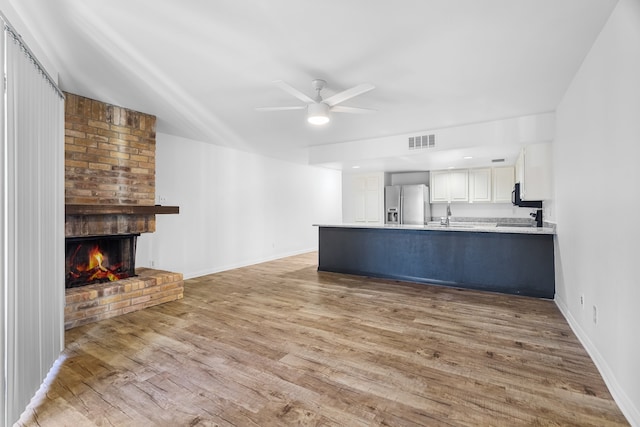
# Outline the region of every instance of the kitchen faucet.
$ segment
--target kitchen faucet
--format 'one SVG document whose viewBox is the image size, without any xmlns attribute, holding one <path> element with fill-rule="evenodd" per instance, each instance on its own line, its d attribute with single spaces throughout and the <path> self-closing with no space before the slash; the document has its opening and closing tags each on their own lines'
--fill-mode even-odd
<svg viewBox="0 0 640 427">
<path fill-rule="evenodd" d="M 446 210 L 446 218 L 444 217 L 440 217 L 440 225 L 449 227 L 448 226 L 450 225 L 451 210 L 450 206 L 450 202 L 448 202 Z"/>
<path fill-rule="evenodd" d="M 450 224 L 450 218 L 452 214 L 451 213 L 451 203 L 449 202 L 447 203 L 446 216 L 446 226 L 449 226 Z"/>
<path fill-rule="evenodd" d="M 530 213 L 530 216 L 534 218 L 536 222 L 536 227 L 542 227 L 543 225 L 543 213 L 542 209 L 538 209 L 534 212 Z"/>
</svg>

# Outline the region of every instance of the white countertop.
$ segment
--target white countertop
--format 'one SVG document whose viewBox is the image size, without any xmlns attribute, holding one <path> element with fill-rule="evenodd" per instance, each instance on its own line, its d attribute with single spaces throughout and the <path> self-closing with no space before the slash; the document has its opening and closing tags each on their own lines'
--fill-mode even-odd
<svg viewBox="0 0 640 427">
<path fill-rule="evenodd" d="M 499 233 L 534 234 L 546 234 L 555 235 L 555 228 L 551 227 L 537 227 L 499 226 L 495 223 L 471 222 L 453 222 L 448 226 L 443 226 L 438 223 L 430 223 L 426 225 L 410 225 L 404 224 L 400 225 L 388 224 L 343 223 L 331 224 L 313 224 L 314 226 L 323 227 L 352 228 L 385 229 L 424 230 L 436 231 L 459 232 L 476 232 Z"/>
</svg>

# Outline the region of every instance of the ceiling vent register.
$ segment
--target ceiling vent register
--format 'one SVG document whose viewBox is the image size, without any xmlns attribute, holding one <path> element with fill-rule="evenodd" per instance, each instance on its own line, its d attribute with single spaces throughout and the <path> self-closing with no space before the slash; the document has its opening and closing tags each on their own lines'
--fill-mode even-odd
<svg viewBox="0 0 640 427">
<path fill-rule="evenodd" d="M 431 135 L 426 135 L 411 137 L 408 138 L 408 146 L 409 150 L 424 149 L 428 149 L 435 148 L 435 134 L 429 134 Z"/>
</svg>

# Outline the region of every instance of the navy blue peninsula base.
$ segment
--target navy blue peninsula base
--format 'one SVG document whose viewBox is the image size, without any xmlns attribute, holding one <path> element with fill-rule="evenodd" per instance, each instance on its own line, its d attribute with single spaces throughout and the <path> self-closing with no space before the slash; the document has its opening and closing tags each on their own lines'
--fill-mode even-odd
<svg viewBox="0 0 640 427">
<path fill-rule="evenodd" d="M 555 293 L 553 233 L 535 230 L 512 230 L 495 228 L 445 229 L 427 226 L 418 228 L 341 226 L 321 226 L 319 228 L 319 263 L 318 270 L 449 286 L 552 299 Z"/>
</svg>

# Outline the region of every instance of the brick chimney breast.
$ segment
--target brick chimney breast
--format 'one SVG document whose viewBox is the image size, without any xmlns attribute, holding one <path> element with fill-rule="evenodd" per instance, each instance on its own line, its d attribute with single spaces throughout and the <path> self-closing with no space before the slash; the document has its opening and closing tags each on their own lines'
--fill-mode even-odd
<svg viewBox="0 0 640 427">
<path fill-rule="evenodd" d="M 69 93 L 65 93 L 65 205 L 125 206 L 155 206 L 155 135 L 156 117 L 154 116 Z M 73 236 L 155 232 L 155 215 L 137 215 L 66 215 L 65 236 Z"/>
<path fill-rule="evenodd" d="M 155 205 L 155 116 L 108 104 L 65 92 L 65 204 L 114 205 Z"/>
</svg>

